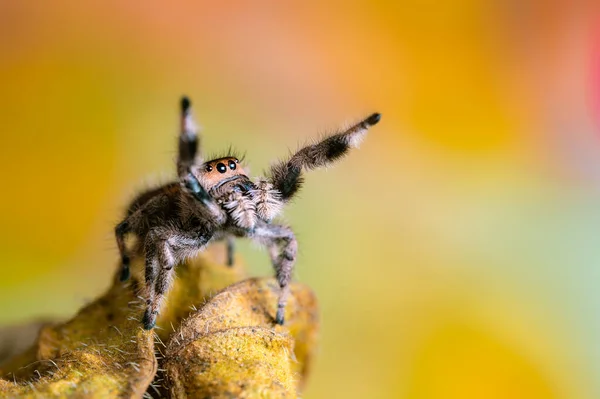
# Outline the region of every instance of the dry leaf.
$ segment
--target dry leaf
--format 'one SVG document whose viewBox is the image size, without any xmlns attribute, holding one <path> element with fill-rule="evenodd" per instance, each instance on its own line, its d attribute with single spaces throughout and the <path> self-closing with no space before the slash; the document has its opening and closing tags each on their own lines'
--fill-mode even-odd
<svg viewBox="0 0 600 399">
<path fill-rule="evenodd" d="M 300 284 L 292 284 L 290 297 L 286 310 L 286 323 L 283 327 L 274 323 L 275 305 L 277 301 L 278 287 L 274 279 L 250 279 L 229 287 L 215 296 L 201 309 L 183 322 L 177 334 L 173 335 L 167 346 L 164 366 L 167 384 L 170 388 L 170 396 L 174 398 L 197 397 L 296 397 L 296 392 L 300 390 L 316 348 L 318 328 L 318 316 L 316 300 L 311 290 Z"/>
<path fill-rule="evenodd" d="M 36 341 L 32 347 L 4 363 L 0 369 L 0 396 L 11 398 L 103 398 L 108 397 L 139 398 L 143 396 L 202 397 L 295 397 L 306 377 L 316 346 L 318 320 L 316 300 L 311 290 L 301 284 L 292 284 L 287 308 L 285 326 L 275 325 L 273 317 L 279 289 L 274 279 L 250 279 L 234 284 L 245 277 L 244 265 L 238 261 L 232 268 L 212 260 L 222 258 L 223 248 L 215 245 L 211 250 L 177 268 L 177 277 L 167 299 L 154 332 L 142 330 L 140 322 L 144 305 L 139 296 L 143 280 L 143 260 L 139 259 L 132 264 L 132 277 L 128 283 L 119 282 L 116 275 L 112 286 L 103 296 L 84 308 L 70 321 L 42 328 Z M 155 378 L 158 363 L 168 374 L 159 373 Z"/>
</svg>

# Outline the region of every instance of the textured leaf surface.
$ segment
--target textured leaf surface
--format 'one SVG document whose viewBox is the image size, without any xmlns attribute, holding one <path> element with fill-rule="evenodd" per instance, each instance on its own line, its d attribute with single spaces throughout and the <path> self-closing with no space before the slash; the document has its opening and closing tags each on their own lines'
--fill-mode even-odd
<svg viewBox="0 0 600 399">
<path fill-rule="evenodd" d="M 84 308 L 72 319 L 64 323 L 42 327 L 35 343 L 29 350 L 4 364 L 0 373 L 6 380 L 0 388 L 3 397 L 72 397 L 91 398 L 114 397 L 141 397 L 152 380 L 156 372 L 157 364 L 154 354 L 154 344 L 153 333 L 140 329 L 141 302 L 136 295 L 139 282 L 135 279 L 125 285 L 115 280 L 113 285 L 103 296 Z"/>
<path fill-rule="evenodd" d="M 201 309 L 183 322 L 177 334 L 173 335 L 167 346 L 165 368 L 171 397 L 180 398 L 189 397 L 280 397 L 295 397 L 306 375 L 315 350 L 318 330 L 318 317 L 316 300 L 311 290 L 300 284 L 293 284 L 286 312 L 286 326 L 275 325 L 274 318 L 278 287 L 274 279 L 249 279 L 229 287 L 218 294 Z"/>
<path fill-rule="evenodd" d="M 76 316 L 67 322 L 42 326 L 32 347 L 4 363 L 0 368 L 0 397 L 17 398 L 140 398 L 145 395 L 156 397 L 245 397 L 296 397 L 306 377 L 316 346 L 318 319 L 316 299 L 310 289 L 300 284 L 292 284 L 287 308 L 285 326 L 276 325 L 273 318 L 279 289 L 273 278 L 245 279 L 245 268 L 239 260 L 233 268 L 221 264 L 223 248 L 217 245 L 208 252 L 178 267 L 176 277 L 154 331 L 142 330 L 140 320 L 145 306 L 139 296 L 143 287 L 143 259 L 132 263 L 132 276 L 129 282 L 121 283 L 115 276 L 112 287 L 102 296 L 80 310 Z"/>
</svg>

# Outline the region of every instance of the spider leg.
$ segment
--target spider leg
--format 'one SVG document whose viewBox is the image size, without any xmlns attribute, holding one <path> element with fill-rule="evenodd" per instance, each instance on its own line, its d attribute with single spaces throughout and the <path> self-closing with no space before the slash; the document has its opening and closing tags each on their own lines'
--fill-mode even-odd
<svg viewBox="0 0 600 399">
<path fill-rule="evenodd" d="M 332 135 L 315 144 L 309 145 L 300 149 L 286 161 L 280 162 L 272 166 L 270 172 L 270 180 L 274 187 L 280 194 L 281 200 L 285 202 L 289 201 L 300 188 L 303 182 L 301 174 L 303 169 L 308 170 L 326 166 L 335 161 L 341 158 L 348 152 L 350 148 L 357 148 L 370 127 L 378 123 L 380 119 L 381 115 L 376 112 L 359 123 L 342 132 Z"/>
<path fill-rule="evenodd" d="M 130 273 L 130 257 L 127 250 L 125 243 L 125 235 L 131 231 L 130 225 L 126 219 L 117 225 L 115 229 L 115 234 L 118 248 L 121 258 L 121 268 L 120 281 L 125 281 L 129 279 Z"/>
<path fill-rule="evenodd" d="M 276 323 L 282 325 L 284 322 L 285 307 L 289 293 L 289 286 L 297 254 L 297 241 L 294 234 L 290 228 L 283 226 L 264 223 L 259 223 L 250 236 L 267 246 L 272 260 L 280 290 L 277 306 L 276 319 Z"/>
<path fill-rule="evenodd" d="M 151 315 L 151 324 L 146 324 L 146 317 L 144 320 L 144 329 L 150 329 L 154 327 L 156 322 L 156 317 L 158 316 L 166 295 L 172 285 L 175 274 L 173 266 L 166 268 L 160 268 L 158 274 L 155 285 L 155 295 L 152 302 L 146 311 Z"/>
<path fill-rule="evenodd" d="M 232 236 L 228 236 L 226 240 L 227 261 L 227 265 L 231 267 L 233 266 L 234 262 L 235 242 L 234 237 Z"/>
<path fill-rule="evenodd" d="M 150 233 L 145 242 L 145 286 L 146 310 L 142 321 L 144 328 L 148 330 L 153 328 L 155 324 L 158 312 L 153 313 L 152 305 L 155 300 L 155 285 L 160 266 L 156 252 L 156 245 L 152 233 Z"/>
<path fill-rule="evenodd" d="M 172 250 L 167 240 L 160 238 L 150 238 L 150 245 L 154 245 L 155 256 L 155 260 L 151 262 L 151 270 L 146 269 L 146 285 L 148 298 L 147 301 L 147 308 L 143 320 L 144 328 L 148 330 L 153 328 L 156 322 L 156 318 L 160 310 L 162 304 L 162 300 L 170 285 L 172 279 L 171 275 L 175 264 L 175 258 Z"/>
<path fill-rule="evenodd" d="M 202 250 L 213 234 L 206 230 L 187 232 L 181 230 L 169 229 L 149 233 L 146 242 L 147 246 L 146 253 L 146 299 L 147 307 L 142 321 L 144 328 L 148 330 L 154 327 L 165 297 L 172 284 L 174 276 L 174 268 L 178 263 Z"/>
<path fill-rule="evenodd" d="M 198 128 L 193 118 L 191 110 L 191 103 L 188 97 L 183 96 L 181 100 L 180 132 L 178 148 L 177 170 L 179 177 L 185 176 L 193 165 L 198 165 L 202 163 L 202 160 L 198 153 L 200 142 L 198 135 Z"/>
</svg>

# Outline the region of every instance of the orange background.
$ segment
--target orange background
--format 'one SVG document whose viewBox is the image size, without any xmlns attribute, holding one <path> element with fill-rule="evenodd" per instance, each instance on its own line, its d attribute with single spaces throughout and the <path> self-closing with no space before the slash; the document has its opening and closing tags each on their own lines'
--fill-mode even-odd
<svg viewBox="0 0 600 399">
<path fill-rule="evenodd" d="M 233 4 L 190 1 L 165 4 L 154 1 L 44 2 L 0 1 L 0 166 L 3 188 L 0 200 L 0 323 L 9 324 L 44 315 L 68 316 L 107 287 L 117 258 L 112 231 L 128 200 L 140 189 L 173 178 L 178 99 L 184 92 L 193 99 L 208 153 L 234 146 L 245 151 L 254 176 L 297 144 L 378 110 L 384 116 L 360 149 L 332 169 L 311 173 L 299 200 L 289 207 L 285 219 L 297 232 L 301 249 L 295 278 L 314 287 L 320 300 L 323 321 L 320 353 L 305 398 L 600 398 L 599 238 L 600 216 L 600 6 L 591 1 L 419 1 L 322 4 L 318 2 Z M 243 243 L 241 249 L 255 276 L 272 273 L 265 253 Z"/>
</svg>

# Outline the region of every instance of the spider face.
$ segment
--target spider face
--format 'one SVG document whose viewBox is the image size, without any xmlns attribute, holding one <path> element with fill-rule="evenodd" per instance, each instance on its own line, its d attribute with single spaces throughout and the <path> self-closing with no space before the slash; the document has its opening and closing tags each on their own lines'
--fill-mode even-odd
<svg viewBox="0 0 600 399">
<path fill-rule="evenodd" d="M 239 179 L 243 177 L 247 177 L 237 158 L 233 157 L 225 157 L 206 162 L 199 168 L 198 172 L 201 177 L 203 182 L 206 186 L 207 191 L 216 188 L 217 188 L 225 183 Z"/>
</svg>

